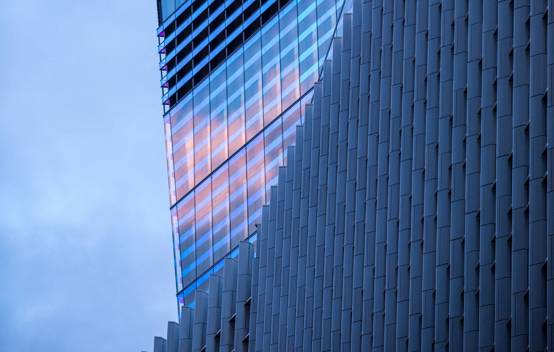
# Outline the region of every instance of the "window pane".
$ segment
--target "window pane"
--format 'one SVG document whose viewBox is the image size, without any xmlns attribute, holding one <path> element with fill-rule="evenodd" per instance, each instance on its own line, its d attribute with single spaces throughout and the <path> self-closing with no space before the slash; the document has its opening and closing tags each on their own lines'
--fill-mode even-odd
<svg viewBox="0 0 554 352">
<path fill-rule="evenodd" d="M 183 287 L 191 283 L 196 275 L 195 264 L 195 247 L 194 243 L 195 239 L 195 229 L 194 224 L 195 220 L 194 205 L 194 192 L 190 192 L 177 206 L 178 226 L 181 264 Z"/>
<path fill-rule="evenodd" d="M 192 99 L 190 95 L 175 109 L 171 116 L 173 156 L 175 175 L 176 199 L 179 199 L 194 187 L 194 153 L 193 130 L 193 122 Z"/>
<path fill-rule="evenodd" d="M 310 89 L 313 83 L 317 78 L 318 73 L 317 56 L 317 15 L 315 2 L 304 2 L 300 1 L 298 5 L 298 26 L 299 34 L 298 38 L 299 42 L 299 57 L 301 94 L 303 94 Z"/>
<path fill-rule="evenodd" d="M 177 277 L 176 283 L 177 285 L 177 291 L 179 291 L 183 288 L 181 274 L 182 273 L 181 266 L 181 261 L 179 260 L 180 256 L 180 242 L 178 226 L 178 218 L 177 207 L 171 209 L 171 220 L 172 230 L 173 246 L 175 262 L 176 267 L 175 268 L 175 273 Z"/>
<path fill-rule="evenodd" d="M 164 117 L 164 127 L 165 145 L 167 166 L 170 203 L 171 205 L 175 204 L 176 200 L 175 177 L 173 157 L 173 149 L 171 127 L 171 121 L 169 117 Z"/>
<path fill-rule="evenodd" d="M 195 90 L 194 101 L 194 147 L 195 169 L 195 178 L 196 182 L 199 182 L 208 175 L 211 169 L 210 150 L 210 123 L 209 85 L 207 80 L 202 83 L 200 87 Z"/>
<path fill-rule="evenodd" d="M 229 155 L 234 154 L 245 142 L 244 85 L 242 49 L 240 49 L 238 53 L 234 54 L 227 62 L 227 69 L 228 121 Z"/>
<path fill-rule="evenodd" d="M 317 0 L 317 15 L 318 19 L 317 23 L 318 27 L 318 37 L 319 67 L 321 67 L 326 54 L 329 48 L 333 33 L 336 21 L 336 13 L 337 9 L 335 0 Z"/>
<path fill-rule="evenodd" d="M 230 208 L 231 238 L 231 248 L 238 245 L 239 241 L 243 239 L 247 236 L 247 214 L 246 201 L 247 197 L 246 170 L 246 154 L 244 148 L 234 156 L 229 162 Z"/>
<path fill-rule="evenodd" d="M 210 81 L 211 128 L 211 137 L 212 145 L 211 156 L 212 160 L 211 165 L 213 170 L 228 158 L 227 141 L 227 120 L 226 87 L 226 71 L 225 66 L 222 66 L 212 74 Z"/>
<path fill-rule="evenodd" d="M 197 274 L 202 273 L 210 267 L 212 263 L 212 215 L 211 192 L 211 183 L 208 178 L 206 181 L 197 186 L 195 190 L 196 232 L 195 245 L 196 243 L 196 258 Z"/>
<path fill-rule="evenodd" d="M 281 120 L 280 118 L 265 129 L 264 133 L 265 149 L 265 177 L 266 199 L 269 199 L 269 191 L 271 186 L 276 184 L 278 173 L 278 169 L 282 164 L 282 131 Z"/>
<path fill-rule="evenodd" d="M 282 109 L 285 110 L 300 97 L 299 78 L 298 53 L 297 8 L 294 2 L 281 11 L 279 16 L 280 22 L 280 43 L 281 61 Z"/>
<path fill-rule="evenodd" d="M 229 223 L 229 176 L 226 162 L 221 168 L 216 171 L 212 177 L 212 193 L 213 215 L 213 250 L 214 262 L 216 262 L 229 252 L 230 248 Z"/>
<path fill-rule="evenodd" d="M 162 12 L 164 20 L 166 18 L 174 12 L 176 7 L 175 6 L 175 0 L 162 0 L 161 3 Z"/>
<path fill-rule="evenodd" d="M 244 52 L 245 64 L 244 74 L 245 80 L 245 104 L 246 126 L 246 139 L 248 140 L 261 130 L 263 125 L 262 96 L 262 77 L 261 73 L 262 69 L 261 64 L 260 39 L 259 34 L 256 34 L 249 42 L 245 44 Z"/>
<path fill-rule="evenodd" d="M 264 125 L 267 125 L 277 117 L 281 113 L 280 63 L 279 54 L 280 56 L 279 43 L 279 24 L 278 17 L 274 17 L 268 24 L 262 28 L 262 61 L 263 65 L 262 74 L 263 83 Z"/>
<path fill-rule="evenodd" d="M 265 201 L 264 152 L 264 147 L 262 135 L 259 135 L 247 145 L 247 164 L 248 206 L 248 234 L 252 233 L 255 229 L 255 224 L 259 223 L 261 218 L 261 208 Z"/>
</svg>

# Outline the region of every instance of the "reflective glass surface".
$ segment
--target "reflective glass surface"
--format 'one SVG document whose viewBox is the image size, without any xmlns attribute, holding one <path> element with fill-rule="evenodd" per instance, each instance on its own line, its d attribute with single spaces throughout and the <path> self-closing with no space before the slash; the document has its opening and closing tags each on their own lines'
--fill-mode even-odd
<svg viewBox="0 0 554 352">
<path fill-rule="evenodd" d="M 173 146 L 174 182 L 176 190 L 173 205 L 245 143 L 250 140 L 313 86 L 322 62 L 318 62 L 318 48 L 328 47 L 334 30 L 336 12 L 340 5 L 332 1 L 318 1 L 310 0 L 291 3 L 270 20 L 262 30 L 250 39 L 221 66 L 214 71 L 165 116 L 170 120 Z M 324 57 L 327 50 L 320 49 L 319 56 Z M 317 46 L 322 41 L 327 44 Z"/>
<path fill-rule="evenodd" d="M 260 223 L 262 205 L 266 202 L 270 186 L 276 184 L 279 165 L 283 165 L 284 160 L 283 151 L 295 141 L 296 127 L 301 121 L 301 99 L 294 104 L 271 124 L 210 175 L 199 184 L 172 208 L 172 213 L 177 209 L 174 221 L 178 223 L 177 232 L 174 236 L 180 240 L 180 262 L 183 287 L 190 283 L 192 278 L 208 269 L 214 263 L 221 259 L 242 240 L 246 238 L 255 231 L 255 225 Z M 282 130 L 284 124 L 288 127 L 285 135 Z"/>
<path fill-rule="evenodd" d="M 277 182 L 278 169 L 286 160 L 286 148 L 295 141 L 296 126 L 302 121 L 303 105 L 311 99 L 312 88 L 328 51 L 337 18 L 337 11 L 342 8 L 342 1 L 324 0 L 292 1 L 264 23 L 263 27 L 230 55 L 222 65 L 211 69 L 206 79 L 196 84 L 189 94 L 182 98 L 164 117 L 169 178 L 170 199 L 176 262 L 176 270 L 181 274 L 178 278 L 178 289 L 188 293 L 191 288 L 201 285 L 201 277 L 213 270 L 224 257 L 230 255 L 240 242 L 255 232 L 255 226 L 260 222 L 262 205 L 268 201 L 270 187 Z"/>
</svg>

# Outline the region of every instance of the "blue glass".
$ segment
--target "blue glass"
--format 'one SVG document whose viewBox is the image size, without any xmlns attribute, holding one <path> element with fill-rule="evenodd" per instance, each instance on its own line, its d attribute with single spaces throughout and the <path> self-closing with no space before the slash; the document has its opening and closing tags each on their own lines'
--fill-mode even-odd
<svg viewBox="0 0 554 352">
<path fill-rule="evenodd" d="M 282 134 L 283 136 L 282 127 L 282 121 L 280 117 L 264 130 L 264 142 L 265 146 L 264 150 L 265 154 L 265 183 L 266 199 L 269 199 L 269 190 L 272 184 L 273 185 L 277 183 L 278 169 L 282 164 Z"/>
<path fill-rule="evenodd" d="M 245 101 L 246 139 L 249 140 L 262 129 L 263 125 L 262 94 L 262 80 L 261 69 L 262 71 L 260 36 L 255 34 L 254 38 L 245 45 L 244 50 L 245 66 L 244 70 L 245 84 Z"/>
<path fill-rule="evenodd" d="M 197 181 L 201 180 L 208 175 L 211 170 L 210 145 L 210 118 L 209 81 L 204 81 L 196 91 L 195 89 L 194 102 L 194 156 L 195 178 Z"/>
<path fill-rule="evenodd" d="M 317 78 L 318 69 L 317 52 L 317 18 L 316 5 L 315 1 L 300 1 L 298 5 L 298 24 L 299 58 L 300 84 L 301 95 L 310 89 Z"/>
<path fill-rule="evenodd" d="M 281 85 L 280 72 L 279 29 L 279 18 L 275 17 L 262 28 L 262 78 L 263 106 L 263 118 L 265 126 L 269 125 L 281 112 Z"/>
<path fill-rule="evenodd" d="M 176 270 L 179 272 L 177 285 L 180 302 L 194 305 L 194 289 L 206 286 L 205 278 L 223 264 L 222 259 L 236 252 L 239 242 L 247 238 L 255 243 L 255 236 L 251 237 L 261 219 L 261 207 L 269 199 L 269 188 L 277 182 L 279 166 L 286 163 L 286 148 L 295 142 L 297 124 L 302 122 L 303 104 L 311 100 L 312 88 L 318 77 L 323 59 L 327 54 L 342 1 L 324 0 L 290 1 L 271 18 L 264 18 L 264 26 L 255 33 L 248 33 L 249 38 L 227 53 L 229 46 L 235 38 L 245 35 L 245 30 L 278 0 L 264 1 L 258 10 L 233 29 L 228 27 L 233 20 L 243 15 L 243 10 L 258 0 L 247 0 L 233 10 L 221 23 L 211 24 L 227 7 L 236 5 L 234 1 L 207 0 L 191 10 L 160 45 L 163 49 L 171 40 L 174 47 L 161 57 L 162 66 L 174 59 L 175 67 L 166 74 L 162 80 L 174 86 L 164 89 L 164 97 L 169 97 L 192 78 L 193 73 L 206 71 L 205 77 L 197 80 L 164 117 Z M 167 26 L 188 7 L 190 11 L 191 1 L 176 0 L 182 4 L 163 26 Z M 191 71 L 178 73 L 183 77 L 173 77 L 184 66 Z M 225 61 L 214 64 L 223 52 Z M 193 52 L 207 54 L 193 59 Z M 213 6 L 207 16 L 207 6 Z M 193 49 L 190 45 L 194 39 L 196 44 Z M 197 26 L 191 30 L 191 21 Z M 205 30 L 209 24 L 209 35 Z"/>
<path fill-rule="evenodd" d="M 174 12 L 176 7 L 175 0 L 161 0 L 161 7 L 162 13 L 164 16 L 164 18 L 168 15 Z"/>
<path fill-rule="evenodd" d="M 247 157 L 247 185 L 248 197 L 247 201 L 248 215 L 248 227 L 249 233 L 255 231 L 255 225 L 260 223 L 261 215 L 261 208 L 265 201 L 265 183 L 264 148 L 264 141 L 262 135 L 258 135 L 252 142 L 248 144 L 246 149 Z"/>
<path fill-rule="evenodd" d="M 180 253 L 181 278 L 184 287 L 194 281 L 196 275 L 195 258 L 195 225 L 194 191 L 192 192 L 177 206 L 179 243 Z"/>
<path fill-rule="evenodd" d="M 297 12 L 297 7 L 294 2 L 292 5 L 285 8 L 279 14 L 280 36 L 281 75 L 281 96 L 283 109 L 285 109 L 296 101 L 300 97 L 299 76 L 298 53 L 298 35 Z"/>
<path fill-rule="evenodd" d="M 247 209 L 246 204 L 247 200 L 246 173 L 246 154 L 245 149 L 243 149 L 230 159 L 229 164 L 230 214 L 231 229 L 230 234 L 231 248 L 235 247 L 240 241 L 247 236 L 248 229 L 247 226 Z"/>
<path fill-rule="evenodd" d="M 192 95 L 186 99 L 174 109 L 172 111 L 170 120 L 171 124 L 171 137 L 173 145 L 172 151 L 173 153 L 173 165 L 175 172 L 175 184 L 176 192 L 175 199 L 179 199 L 192 189 L 194 185 L 194 149 L 193 126 L 193 118 Z"/>
<path fill-rule="evenodd" d="M 227 93 L 228 115 L 228 146 L 230 155 L 234 154 L 238 149 L 244 145 L 245 141 L 245 121 L 244 98 L 244 77 L 242 69 L 243 63 L 242 49 L 241 49 L 229 59 L 227 63 Z"/>
<path fill-rule="evenodd" d="M 210 116 L 212 149 L 211 150 L 211 165 L 216 167 L 226 160 L 228 156 L 227 133 L 227 106 L 226 75 L 226 69 L 225 64 L 213 73 L 210 78 L 210 96 L 211 112 Z"/>
<path fill-rule="evenodd" d="M 215 263 L 226 255 L 230 249 L 230 241 L 229 204 L 229 183 L 228 164 L 226 163 L 215 172 L 212 177 L 212 198 L 213 238 L 213 259 Z"/>
<path fill-rule="evenodd" d="M 205 182 L 198 185 L 195 189 L 195 231 L 196 259 L 195 263 L 197 272 L 202 273 L 210 267 L 212 263 L 212 211 L 211 182 Z"/>
</svg>

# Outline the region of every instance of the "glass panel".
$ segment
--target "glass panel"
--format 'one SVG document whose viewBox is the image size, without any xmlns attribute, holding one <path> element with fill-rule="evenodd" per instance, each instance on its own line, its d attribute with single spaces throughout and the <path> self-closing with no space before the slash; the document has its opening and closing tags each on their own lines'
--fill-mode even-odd
<svg viewBox="0 0 554 352">
<path fill-rule="evenodd" d="M 177 208 L 173 208 L 171 211 L 172 236 L 173 242 L 175 271 L 176 279 L 176 283 L 177 291 L 181 290 L 183 286 L 181 277 L 182 269 L 181 271 L 180 251 L 179 237 Z"/>
<path fill-rule="evenodd" d="M 213 215 L 213 252 L 214 262 L 220 260 L 224 255 L 228 253 L 230 249 L 229 222 L 229 176 L 226 162 L 220 169 L 216 171 L 212 177 L 212 193 Z"/>
<path fill-rule="evenodd" d="M 265 179 L 266 199 L 269 199 L 269 190 L 271 186 L 276 184 L 279 166 L 282 165 L 282 128 L 281 117 L 264 130 L 265 150 Z"/>
<path fill-rule="evenodd" d="M 183 293 L 183 297 L 182 299 L 185 306 L 195 309 L 195 295 L 196 285 L 193 285 L 195 286 L 186 289 Z"/>
<path fill-rule="evenodd" d="M 277 182 L 278 169 L 286 159 L 285 148 L 295 142 L 296 125 L 301 123 L 303 107 L 298 101 L 301 95 L 303 104 L 311 99 L 311 89 L 318 76 L 319 61 L 327 54 L 341 1 L 325 0 L 291 1 L 242 47 L 226 60 L 226 64 L 218 67 L 186 97 L 172 111 L 164 120 L 171 204 L 184 197 L 172 211 L 174 249 L 180 258 L 176 264 L 184 289 L 181 299 L 195 303 L 188 289 L 203 285 L 202 276 L 196 281 L 196 275 L 215 270 L 212 263 L 218 263 L 242 240 L 255 230 L 255 224 L 260 222 L 262 205 L 268 198 L 270 186 Z M 227 163 L 227 157 L 236 153 Z M 250 139 L 249 145 L 242 147 Z"/>
<path fill-rule="evenodd" d="M 194 187 L 194 153 L 193 130 L 192 100 L 190 96 L 189 98 L 183 101 L 171 116 L 173 151 L 173 155 L 175 175 L 176 199 L 179 199 Z"/>
<path fill-rule="evenodd" d="M 209 278 L 211 275 L 211 273 L 206 273 L 208 274 L 203 275 L 198 279 L 197 286 L 197 290 L 200 290 L 206 293 L 209 293 Z"/>
<path fill-rule="evenodd" d="M 299 44 L 300 88 L 302 95 L 312 87 L 318 76 L 317 51 L 317 20 L 316 5 L 315 1 L 300 1 L 298 5 L 298 28 L 299 34 L 298 38 Z"/>
<path fill-rule="evenodd" d="M 263 98 L 264 126 L 269 124 L 281 113 L 280 62 L 279 57 L 280 53 L 279 46 L 279 24 L 278 17 L 274 17 L 271 21 L 262 28 L 262 55 L 263 69 L 262 71 L 263 85 L 262 89 L 263 93 Z"/>
<path fill-rule="evenodd" d="M 210 267 L 212 263 L 212 215 L 211 192 L 211 181 L 208 179 L 195 188 L 196 228 L 196 237 L 195 241 L 196 247 L 196 260 L 197 274 L 202 273 Z"/>
<path fill-rule="evenodd" d="M 317 0 L 317 15 L 318 19 L 317 23 L 318 29 L 318 37 L 319 67 L 321 67 L 330 45 L 336 21 L 336 13 L 335 0 Z"/>
<path fill-rule="evenodd" d="M 256 34 L 253 39 L 246 44 L 244 49 L 245 65 L 244 73 L 245 81 L 245 104 L 246 126 L 246 139 L 248 140 L 261 130 L 263 125 L 262 98 L 262 75 L 260 44 L 259 34 Z"/>
<path fill-rule="evenodd" d="M 195 219 L 194 196 L 194 192 L 191 192 L 177 205 L 178 227 L 181 265 L 182 271 L 182 278 L 183 286 L 186 286 L 192 282 L 196 275 L 195 264 L 195 229 L 194 225 Z"/>
<path fill-rule="evenodd" d="M 245 127 L 244 104 L 244 84 L 243 67 L 242 48 L 240 51 L 232 56 L 227 63 L 227 71 L 228 121 L 229 155 L 234 154 L 245 142 Z"/>
<path fill-rule="evenodd" d="M 294 2 L 280 12 L 280 41 L 281 63 L 282 106 L 283 110 L 287 108 L 298 99 L 300 95 L 299 80 L 298 51 L 297 8 Z"/>
<path fill-rule="evenodd" d="M 252 233 L 255 229 L 255 224 L 259 223 L 261 218 L 261 209 L 265 199 L 264 156 L 264 147 L 262 135 L 259 135 L 247 145 L 247 174 L 248 200 L 247 204 L 248 212 L 248 234 Z"/>
<path fill-rule="evenodd" d="M 199 182 L 208 175 L 211 169 L 210 161 L 210 121 L 209 86 L 208 81 L 204 81 L 195 91 L 194 100 L 194 140 L 195 178 L 196 182 Z"/>
<path fill-rule="evenodd" d="M 175 0 L 162 0 L 161 3 L 162 14 L 162 18 L 165 19 L 174 12 L 176 8 L 175 5 Z"/>
<path fill-rule="evenodd" d="M 170 201 L 171 205 L 175 204 L 176 200 L 175 178 L 173 156 L 173 148 L 170 118 L 166 116 L 164 119 L 164 130 L 165 142 L 166 156 L 168 176 L 168 180 Z"/>
<path fill-rule="evenodd" d="M 246 154 L 244 148 L 233 157 L 230 159 L 229 166 L 230 203 L 231 243 L 231 248 L 238 245 L 239 241 L 243 239 L 247 236 L 247 214 L 246 201 L 247 197 L 246 176 Z"/>
<path fill-rule="evenodd" d="M 176 9 L 178 9 L 180 5 L 184 3 L 186 0 L 176 0 Z"/>
<path fill-rule="evenodd" d="M 211 127 L 211 133 L 212 149 L 211 153 L 212 163 L 211 162 L 212 168 L 215 168 L 228 158 L 227 140 L 227 126 L 226 81 L 226 69 L 224 65 L 213 73 L 210 80 Z"/>
</svg>

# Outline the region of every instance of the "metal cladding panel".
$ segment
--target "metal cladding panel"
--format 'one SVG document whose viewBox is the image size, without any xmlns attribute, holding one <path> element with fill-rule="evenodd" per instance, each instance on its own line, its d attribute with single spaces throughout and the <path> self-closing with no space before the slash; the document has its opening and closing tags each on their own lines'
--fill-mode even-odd
<svg viewBox="0 0 554 352">
<path fill-rule="evenodd" d="M 211 321 L 231 321 L 236 313 L 234 340 L 226 340 L 227 350 L 256 351 L 316 351 L 547 350 L 554 349 L 554 182 L 552 178 L 554 171 L 554 26 L 552 1 L 394 0 L 356 0 L 351 15 L 343 15 L 340 36 L 333 39 L 332 50 L 310 104 L 305 107 L 305 123 L 297 128 L 296 145 L 287 150 L 288 165 L 279 169 L 279 181 L 271 190 L 270 204 L 263 207 L 256 248 L 244 241 L 237 259 L 239 270 L 223 272 L 220 310 L 213 294 L 198 293 L 195 311 L 183 310 L 180 327 L 171 324 L 169 343 L 179 330 L 180 351 L 204 348 L 213 351 L 218 334 Z M 157 348 L 165 350 L 165 342 L 156 338 Z"/>
</svg>

